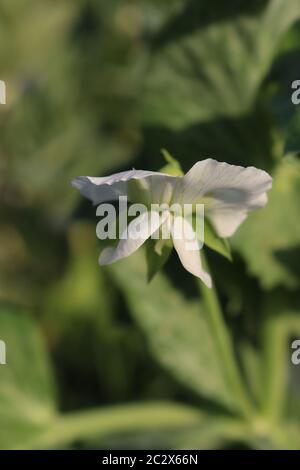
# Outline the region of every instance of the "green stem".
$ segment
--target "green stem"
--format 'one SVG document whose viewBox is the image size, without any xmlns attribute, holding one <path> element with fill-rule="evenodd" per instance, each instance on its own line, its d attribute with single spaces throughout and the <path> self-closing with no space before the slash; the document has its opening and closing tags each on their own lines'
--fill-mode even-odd
<svg viewBox="0 0 300 470">
<path fill-rule="evenodd" d="M 282 409 L 284 404 L 286 384 L 286 343 L 287 333 L 284 327 L 281 314 L 277 312 L 272 312 L 272 314 L 268 312 L 265 317 L 263 332 L 264 359 L 263 378 L 264 383 L 263 398 L 264 396 L 263 407 L 264 413 L 270 422 L 278 421 L 282 413 Z"/>
<path fill-rule="evenodd" d="M 33 440 L 27 443 L 27 448 L 46 448 L 67 447 L 75 441 L 83 441 L 88 439 L 99 438 L 116 434 L 138 431 L 155 431 L 159 429 L 170 429 L 175 430 L 181 429 L 186 426 L 196 426 L 202 423 L 203 419 L 203 415 L 201 411 L 190 406 L 183 405 L 178 403 L 158 402 L 147 402 L 145 403 L 120 405 L 70 413 L 55 417 L 48 425 L 46 431 L 33 438 Z"/>
<path fill-rule="evenodd" d="M 250 419 L 253 415 L 252 403 L 249 400 L 241 374 L 236 359 L 231 338 L 224 320 L 220 304 L 214 286 L 211 288 L 206 287 L 202 281 L 198 282 L 206 308 L 211 330 L 217 347 L 222 368 L 223 368 L 225 377 L 239 409 L 239 412 L 245 417 Z M 201 252 L 201 257 L 202 263 L 207 272 L 209 271 L 207 262 L 204 256 L 203 252 Z"/>
</svg>

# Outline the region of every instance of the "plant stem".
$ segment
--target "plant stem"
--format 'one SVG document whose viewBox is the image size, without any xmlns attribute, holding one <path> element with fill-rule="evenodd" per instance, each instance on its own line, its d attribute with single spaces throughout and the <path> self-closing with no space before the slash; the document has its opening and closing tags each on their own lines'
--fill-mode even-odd
<svg viewBox="0 0 300 470">
<path fill-rule="evenodd" d="M 252 405 L 248 397 L 242 377 L 236 359 L 231 338 L 224 320 L 220 304 L 214 286 L 210 289 L 201 281 L 198 282 L 206 308 L 212 334 L 216 344 L 218 351 L 221 365 L 224 371 L 224 374 L 231 391 L 234 395 L 239 411 L 244 418 L 252 418 L 253 414 Z M 202 251 L 201 254 L 201 261 L 206 270 L 209 271 L 207 262 Z"/>
<path fill-rule="evenodd" d="M 115 434 L 119 434 L 123 432 L 146 431 L 156 431 L 159 429 L 165 430 L 170 429 L 174 430 L 197 425 L 202 424 L 204 417 L 203 413 L 199 409 L 177 403 L 167 402 L 142 402 L 138 404 L 128 404 L 92 409 L 85 411 L 81 411 L 59 415 L 52 420 L 47 426 L 46 432 L 41 432 L 27 444 L 26 448 L 46 448 L 67 447 L 75 441 L 82 441 L 95 438 L 101 438 Z"/>
<path fill-rule="evenodd" d="M 264 397 L 263 407 L 265 416 L 272 422 L 273 422 L 279 419 L 281 415 L 285 397 L 286 379 L 286 345 L 287 333 L 284 327 L 281 314 L 273 311 L 272 313 L 267 312 L 264 322 L 263 334 L 264 356 L 264 375 L 263 379 L 265 384 L 263 397 Z"/>
</svg>

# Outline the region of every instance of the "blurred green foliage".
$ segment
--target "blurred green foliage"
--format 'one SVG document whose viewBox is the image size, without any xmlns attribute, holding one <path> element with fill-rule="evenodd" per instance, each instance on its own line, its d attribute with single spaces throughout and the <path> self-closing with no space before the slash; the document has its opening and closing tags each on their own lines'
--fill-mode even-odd
<svg viewBox="0 0 300 470">
<path fill-rule="evenodd" d="M 300 108 L 291 104 L 291 82 L 299 78 L 300 0 L 264 0 L 220 2 L 211 0 L 4 0 L 0 4 L 0 78 L 7 83 L 7 105 L 0 107 L 0 338 L 7 344 L 7 365 L 0 367 L 0 448 L 74 447 L 79 448 L 225 448 L 300 448 L 300 369 L 290 363 L 290 340 L 300 334 L 299 288 L 300 284 L 300 160 Z M 234 413 L 235 398 L 228 389 L 207 320 L 205 301 L 199 300 L 195 281 L 171 256 L 163 271 L 148 285 L 144 252 L 103 270 L 96 264 L 100 247 L 95 234 L 96 219 L 93 208 L 70 187 L 71 178 L 80 175 L 103 175 L 130 167 L 158 170 L 162 165 L 160 148 L 167 148 L 186 170 L 197 160 L 209 157 L 245 166 L 252 165 L 271 171 L 275 183 L 266 208 L 250 216 L 231 241 L 233 263 L 208 250 L 208 256 L 227 324 L 232 332 L 237 357 L 257 414 L 249 425 Z M 218 251 L 230 257 L 228 246 L 218 246 Z M 212 248 L 220 242 L 211 237 Z"/>
</svg>

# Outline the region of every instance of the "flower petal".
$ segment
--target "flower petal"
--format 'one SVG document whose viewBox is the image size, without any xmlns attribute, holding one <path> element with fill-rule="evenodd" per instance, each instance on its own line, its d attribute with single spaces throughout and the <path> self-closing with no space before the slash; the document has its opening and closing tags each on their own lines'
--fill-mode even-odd
<svg viewBox="0 0 300 470">
<path fill-rule="evenodd" d="M 266 192 L 272 187 L 272 178 L 267 172 L 251 167 L 242 167 L 219 162 L 212 159 L 197 162 L 183 178 L 182 185 L 182 202 L 187 203 L 199 203 L 204 202 L 206 214 L 209 218 L 219 236 L 224 237 L 228 237 L 233 234 L 246 217 L 248 212 L 263 207 L 267 201 Z"/>
<path fill-rule="evenodd" d="M 85 177 L 81 176 L 76 178 L 72 182 L 72 186 L 80 191 L 82 195 L 89 199 L 93 201 L 94 204 L 99 204 L 104 202 L 117 200 L 121 196 L 126 196 L 126 183 L 123 182 L 115 183 L 113 187 L 106 184 L 101 184 L 97 182 L 98 178 L 89 177 Z"/>
<path fill-rule="evenodd" d="M 239 203 L 231 204 L 225 201 L 225 202 L 220 199 L 211 200 L 207 206 L 206 213 L 207 216 L 210 220 L 216 231 L 219 236 L 224 238 L 232 236 L 243 221 L 247 218 L 248 212 L 250 212 L 265 206 L 267 202 L 267 197 L 266 192 L 255 197 L 248 199 L 247 204 L 243 204 Z"/>
<path fill-rule="evenodd" d="M 176 216 L 173 221 L 172 232 L 173 243 L 182 264 L 187 271 L 199 278 L 210 288 L 212 287 L 212 281 L 210 275 L 202 269 L 198 240 L 191 224 L 187 220 L 180 216 Z"/>
<path fill-rule="evenodd" d="M 135 252 L 151 235 L 157 231 L 160 226 L 164 221 L 164 218 L 157 212 L 152 211 L 150 212 L 145 212 L 133 220 L 128 226 L 128 235 L 125 240 L 121 236 L 121 239 L 116 247 L 108 247 L 103 250 L 99 258 L 99 265 L 106 265 L 111 264 L 121 259 L 129 256 Z M 138 227 L 139 227 L 138 237 L 136 232 Z"/>
<path fill-rule="evenodd" d="M 79 176 L 72 181 L 72 186 L 77 189 L 86 197 L 92 200 L 94 204 L 97 204 L 111 200 L 117 200 L 121 196 L 127 195 L 127 182 L 132 179 L 142 179 L 150 176 L 165 175 L 162 173 L 140 170 L 131 170 L 118 173 L 105 177 L 101 177 Z"/>
</svg>

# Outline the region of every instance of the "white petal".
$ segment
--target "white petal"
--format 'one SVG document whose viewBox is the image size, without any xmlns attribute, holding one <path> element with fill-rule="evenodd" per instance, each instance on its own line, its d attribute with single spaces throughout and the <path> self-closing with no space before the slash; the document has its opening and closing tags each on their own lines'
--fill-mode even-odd
<svg viewBox="0 0 300 470">
<path fill-rule="evenodd" d="M 116 247 L 108 247 L 103 250 L 99 258 L 99 265 L 107 265 L 129 256 L 135 252 L 151 235 L 157 231 L 160 225 L 164 222 L 164 218 L 157 212 L 151 211 L 153 212 L 145 212 L 132 221 L 128 226 L 128 237 L 125 239 L 121 239 Z M 133 238 L 138 226 L 139 228 L 139 234 L 138 238 Z"/>
<path fill-rule="evenodd" d="M 229 210 L 225 209 L 221 209 L 209 214 L 209 218 L 215 230 L 220 237 L 225 238 L 232 236 L 237 229 L 241 224 L 247 217 L 247 212 L 245 211 Z"/>
<path fill-rule="evenodd" d="M 132 179 L 142 179 L 150 176 L 165 175 L 161 173 L 141 170 L 131 170 L 118 173 L 105 177 L 98 177 L 82 176 L 75 178 L 72 182 L 72 186 L 77 189 L 86 197 L 92 200 L 95 205 L 109 200 L 117 200 L 121 196 L 127 195 L 127 182 Z"/>
<path fill-rule="evenodd" d="M 199 247 L 198 240 L 196 239 L 196 235 L 191 224 L 187 220 L 180 216 L 174 218 L 172 230 L 173 243 L 181 262 L 185 269 L 197 277 L 199 277 L 210 289 L 212 286 L 212 281 L 210 275 L 202 269 Z"/>
<path fill-rule="evenodd" d="M 207 215 L 219 236 L 226 238 L 232 236 L 243 221 L 247 218 L 248 212 L 264 207 L 267 202 L 267 196 L 265 192 L 252 199 L 248 199 L 247 205 L 239 204 L 230 204 L 221 200 L 211 200 L 206 209 L 206 215 Z"/>
<path fill-rule="evenodd" d="M 182 183 L 182 201 L 186 203 L 204 202 L 206 214 L 211 221 L 218 234 L 223 237 L 231 236 L 246 217 L 248 212 L 263 207 L 267 201 L 266 192 L 272 187 L 272 178 L 267 172 L 251 167 L 242 167 L 219 162 L 212 159 L 197 162 L 184 177 Z"/>
<path fill-rule="evenodd" d="M 127 190 L 127 185 L 123 182 L 115 183 L 113 187 L 106 184 L 101 185 L 94 182 L 99 178 L 87 177 L 82 177 L 84 176 L 75 178 L 72 182 L 72 186 L 80 191 L 82 195 L 89 199 L 93 201 L 94 204 L 99 204 L 104 202 L 117 200 L 121 196 L 126 196 Z"/>
</svg>

